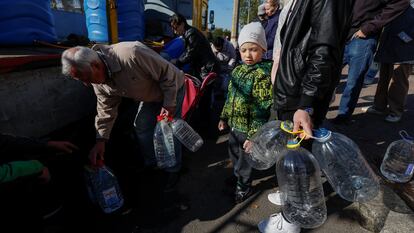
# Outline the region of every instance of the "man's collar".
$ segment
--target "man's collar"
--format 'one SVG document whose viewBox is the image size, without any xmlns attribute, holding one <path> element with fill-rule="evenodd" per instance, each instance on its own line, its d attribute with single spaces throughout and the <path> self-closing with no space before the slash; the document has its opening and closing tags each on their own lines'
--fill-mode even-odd
<svg viewBox="0 0 414 233">
<path fill-rule="evenodd" d="M 111 47 L 106 45 L 95 45 L 91 48 L 96 51 L 101 60 L 104 64 L 106 68 L 108 76 L 108 78 L 112 79 L 113 74 L 121 71 L 121 67 L 116 57 L 114 53 L 113 55 L 113 51 Z"/>
</svg>

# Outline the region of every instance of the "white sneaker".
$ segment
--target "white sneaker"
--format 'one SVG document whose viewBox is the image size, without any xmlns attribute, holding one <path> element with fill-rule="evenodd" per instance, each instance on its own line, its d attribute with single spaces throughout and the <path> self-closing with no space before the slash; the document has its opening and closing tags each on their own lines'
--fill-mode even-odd
<svg viewBox="0 0 414 233">
<path fill-rule="evenodd" d="M 282 203 L 281 194 L 279 190 L 276 191 L 276 192 L 268 194 L 268 200 L 272 203 L 276 205 L 282 205 Z"/>
<path fill-rule="evenodd" d="M 259 231 L 262 233 L 300 233 L 300 227 L 294 224 L 292 224 L 286 221 L 282 215 L 282 213 L 277 213 L 279 214 L 274 214 L 269 217 L 268 219 L 261 221 L 258 225 Z"/>
</svg>

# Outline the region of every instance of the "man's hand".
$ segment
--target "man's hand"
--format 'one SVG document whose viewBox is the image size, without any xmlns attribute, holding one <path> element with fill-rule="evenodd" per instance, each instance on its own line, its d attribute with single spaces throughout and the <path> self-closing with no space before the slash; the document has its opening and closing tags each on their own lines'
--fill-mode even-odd
<svg viewBox="0 0 414 233">
<path fill-rule="evenodd" d="M 79 148 L 75 145 L 70 142 L 66 141 L 48 141 L 47 143 L 47 147 L 55 149 L 55 150 L 63 152 L 69 154 L 73 152 L 75 150 L 79 150 Z"/>
<path fill-rule="evenodd" d="M 366 35 L 360 30 L 362 29 L 358 30 L 358 31 L 354 33 L 353 37 L 356 38 L 366 38 Z"/>
<path fill-rule="evenodd" d="M 303 110 L 299 109 L 294 113 L 293 120 L 293 124 L 294 124 L 293 128 L 293 132 L 296 132 L 302 129 L 305 131 L 306 135 L 301 134 L 300 137 L 305 137 L 305 139 L 309 139 L 312 134 L 312 130 L 313 126 L 311 118 L 308 112 L 307 112 Z"/>
<path fill-rule="evenodd" d="M 244 149 L 246 153 L 251 153 L 252 146 L 253 144 L 250 140 L 246 140 L 243 145 L 243 149 Z"/>
<path fill-rule="evenodd" d="M 99 159 L 104 160 L 105 146 L 105 141 L 104 141 L 98 140 L 95 145 L 91 150 L 89 154 L 89 159 L 92 166 L 96 166 L 96 162 L 98 158 Z"/>
<path fill-rule="evenodd" d="M 226 122 L 222 120 L 220 120 L 218 124 L 218 129 L 221 131 L 227 128 L 228 126 Z"/>
<path fill-rule="evenodd" d="M 161 110 L 160 115 L 163 116 L 169 116 L 174 117 L 176 109 L 176 107 L 165 107 L 161 108 Z"/>
</svg>

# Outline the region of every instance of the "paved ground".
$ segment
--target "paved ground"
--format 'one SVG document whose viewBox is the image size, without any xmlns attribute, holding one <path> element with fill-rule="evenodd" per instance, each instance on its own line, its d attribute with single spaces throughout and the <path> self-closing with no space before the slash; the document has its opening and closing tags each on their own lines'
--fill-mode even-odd
<svg viewBox="0 0 414 233">
<path fill-rule="evenodd" d="M 188 170 L 181 181 L 181 187 L 190 199 L 191 209 L 182 213 L 173 221 L 166 225 L 158 226 L 155 230 L 154 228 L 149 232 L 158 232 L 173 233 L 177 232 L 188 233 L 249 233 L 258 232 L 256 225 L 261 220 L 276 212 L 282 211 L 267 201 L 267 194 L 275 190 L 274 182 L 275 178 L 272 170 L 255 174 L 255 194 L 242 204 L 233 205 L 230 198 L 226 193 L 225 178 L 231 175 L 232 169 L 227 167 L 226 143 L 217 144 L 213 141 L 206 141 L 205 145 L 197 154 L 186 154 L 185 160 Z M 384 121 L 382 117 L 368 115 L 363 113 L 363 108 L 372 105 L 376 88 L 376 84 L 365 87 L 362 92 L 351 125 L 343 127 L 335 127 L 328 121 L 324 123 L 326 127 L 344 134 L 353 139 L 360 147 L 367 159 L 374 165 L 379 165 L 389 143 L 399 138 L 398 131 L 404 129 L 414 134 L 414 76 L 410 78 L 411 86 L 407 102 L 407 109 L 401 122 L 392 124 Z M 360 207 L 358 203 L 347 203 L 339 198 L 335 193 L 327 193 L 328 219 L 321 228 L 310 230 L 302 230 L 302 232 L 329 233 L 342 233 L 349 232 L 358 233 L 369 232 L 360 226 L 355 217 Z M 414 215 L 396 195 L 390 198 L 399 203 L 400 208 L 395 208 L 389 212 L 382 233 L 389 233 L 393 232 L 405 233 L 414 232 Z M 345 80 L 343 79 L 333 104 L 328 115 L 329 120 L 336 116 L 337 108 Z M 325 183 L 325 192 L 329 191 L 329 185 Z M 377 173 L 378 169 L 374 167 Z"/>
</svg>

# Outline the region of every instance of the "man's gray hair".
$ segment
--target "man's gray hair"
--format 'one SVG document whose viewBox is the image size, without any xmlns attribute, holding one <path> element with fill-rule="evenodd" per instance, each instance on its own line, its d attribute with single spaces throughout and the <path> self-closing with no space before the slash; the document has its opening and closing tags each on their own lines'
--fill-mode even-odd
<svg viewBox="0 0 414 233">
<path fill-rule="evenodd" d="M 63 74 L 67 76 L 71 76 L 71 69 L 74 68 L 78 71 L 82 73 L 89 70 L 90 68 L 92 63 L 100 61 L 100 59 L 96 51 L 93 50 L 89 48 L 80 46 L 76 46 L 76 47 L 68 49 L 64 51 L 61 58 L 62 66 L 62 74 Z"/>
</svg>

